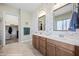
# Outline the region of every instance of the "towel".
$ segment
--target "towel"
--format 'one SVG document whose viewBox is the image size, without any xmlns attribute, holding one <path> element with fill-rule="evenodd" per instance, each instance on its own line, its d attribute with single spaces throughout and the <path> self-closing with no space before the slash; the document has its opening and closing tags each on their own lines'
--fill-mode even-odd
<svg viewBox="0 0 79 59">
<path fill-rule="evenodd" d="M 78 14 L 77 12 L 73 12 L 72 17 L 70 23 L 70 25 L 69 30 L 72 31 L 76 31 L 77 26 L 77 22 Z"/>
<path fill-rule="evenodd" d="M 77 24 L 77 28 L 79 28 L 79 2 L 78 4 L 78 15 Z"/>
<path fill-rule="evenodd" d="M 8 32 L 10 34 L 12 34 L 12 27 L 9 27 Z"/>
</svg>

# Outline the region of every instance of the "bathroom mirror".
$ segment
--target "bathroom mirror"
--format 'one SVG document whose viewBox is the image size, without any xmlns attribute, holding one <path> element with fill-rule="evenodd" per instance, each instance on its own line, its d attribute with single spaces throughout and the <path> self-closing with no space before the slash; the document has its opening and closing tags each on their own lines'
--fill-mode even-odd
<svg viewBox="0 0 79 59">
<path fill-rule="evenodd" d="M 60 8 L 53 11 L 53 30 L 56 31 L 67 31 L 69 28 L 70 23 L 72 15 L 73 4 L 67 4 L 65 5 Z"/>
<path fill-rule="evenodd" d="M 38 30 L 41 31 L 45 31 L 45 17 L 47 16 L 44 15 L 38 18 Z"/>
</svg>

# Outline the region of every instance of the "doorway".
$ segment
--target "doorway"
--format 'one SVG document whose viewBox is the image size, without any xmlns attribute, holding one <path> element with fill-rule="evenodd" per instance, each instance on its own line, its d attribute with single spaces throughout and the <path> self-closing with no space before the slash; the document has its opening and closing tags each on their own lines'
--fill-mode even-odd
<svg viewBox="0 0 79 59">
<path fill-rule="evenodd" d="M 18 35 L 19 37 L 19 31 L 18 20 L 18 16 L 7 14 L 5 16 L 5 44 L 9 44 L 18 42 L 19 38 Z"/>
</svg>

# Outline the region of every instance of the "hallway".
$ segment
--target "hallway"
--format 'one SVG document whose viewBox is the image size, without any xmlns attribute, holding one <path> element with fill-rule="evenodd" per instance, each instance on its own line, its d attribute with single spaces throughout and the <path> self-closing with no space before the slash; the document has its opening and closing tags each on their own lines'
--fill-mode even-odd
<svg viewBox="0 0 79 59">
<path fill-rule="evenodd" d="M 37 50 L 33 48 L 31 42 L 18 42 L 20 43 L 16 43 L 8 44 L 1 49 L 0 50 L 0 56 L 42 56 Z"/>
</svg>

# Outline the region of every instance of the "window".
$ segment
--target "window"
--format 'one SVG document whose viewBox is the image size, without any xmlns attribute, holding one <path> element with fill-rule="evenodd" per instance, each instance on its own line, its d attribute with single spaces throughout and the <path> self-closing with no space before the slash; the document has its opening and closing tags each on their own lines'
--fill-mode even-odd
<svg viewBox="0 0 79 59">
<path fill-rule="evenodd" d="M 62 30 L 60 31 L 64 30 L 68 30 L 69 26 L 70 26 L 70 22 L 72 15 L 73 9 L 72 11 L 73 7 L 73 4 L 69 3 L 70 4 L 67 4 L 63 6 L 60 8 L 54 10 L 53 13 L 53 30 L 55 31 Z"/>
<path fill-rule="evenodd" d="M 57 30 L 62 30 L 62 26 L 63 22 L 61 21 L 57 21 Z"/>
<path fill-rule="evenodd" d="M 53 24 L 54 24 L 53 28 L 54 26 L 54 30 L 68 30 L 69 27 L 72 14 L 72 12 L 69 12 L 62 14 L 54 17 Z"/>
<path fill-rule="evenodd" d="M 70 23 L 70 19 L 66 19 L 66 20 L 57 21 L 57 30 L 68 30 Z"/>
</svg>

